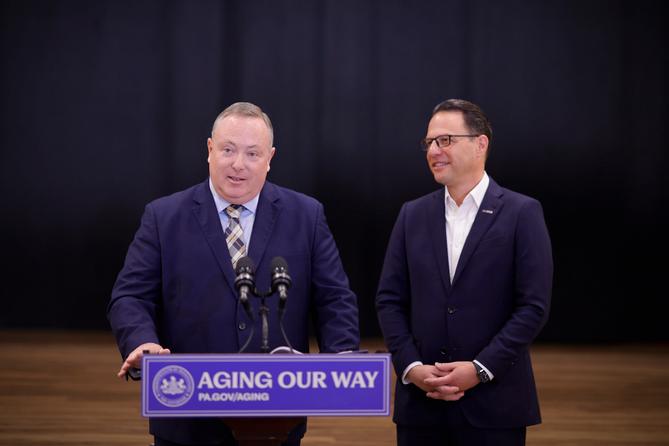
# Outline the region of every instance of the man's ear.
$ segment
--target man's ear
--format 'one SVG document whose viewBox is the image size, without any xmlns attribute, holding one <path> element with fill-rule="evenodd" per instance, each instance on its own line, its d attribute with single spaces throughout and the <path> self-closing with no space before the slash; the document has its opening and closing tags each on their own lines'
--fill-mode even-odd
<svg viewBox="0 0 669 446">
<path fill-rule="evenodd" d="M 477 140 L 477 155 L 481 157 L 486 158 L 489 145 L 489 138 L 485 135 L 480 135 Z"/>
<path fill-rule="evenodd" d="M 270 151 L 270 154 L 267 163 L 267 172 L 269 172 L 271 167 L 270 166 L 271 161 L 276 151 L 276 147 L 272 147 Z"/>
<path fill-rule="evenodd" d="M 210 160 L 210 155 L 213 149 L 213 141 L 210 136 L 208 139 L 207 137 L 207 147 L 208 151 L 207 161 L 209 164 Z"/>
</svg>

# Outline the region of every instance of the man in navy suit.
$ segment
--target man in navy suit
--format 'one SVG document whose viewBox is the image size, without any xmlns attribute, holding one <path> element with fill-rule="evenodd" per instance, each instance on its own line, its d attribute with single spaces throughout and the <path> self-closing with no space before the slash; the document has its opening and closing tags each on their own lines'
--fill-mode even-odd
<svg viewBox="0 0 669 446">
<path fill-rule="evenodd" d="M 380 280 L 376 302 L 380 324 L 398 376 L 394 417 L 399 445 L 525 445 L 526 426 L 540 423 L 539 406 L 528 348 L 548 318 L 553 272 L 551 245 L 540 202 L 499 186 L 484 170 L 492 133 L 489 122 L 479 107 L 467 101 L 451 99 L 435 106 L 423 144 L 429 167 L 436 181 L 445 187 L 403 205 L 391 235 Z"/>
<path fill-rule="evenodd" d="M 357 300 L 349 287 L 334 240 L 326 222 L 322 205 L 314 199 L 265 181 L 274 152 L 272 126 L 268 116 L 258 107 L 249 103 L 236 103 L 224 110 L 214 122 L 211 137 L 207 140 L 209 176 L 203 183 L 149 203 L 113 289 L 108 311 L 108 317 L 124 360 L 118 375 L 122 378 L 131 367 L 140 367 L 142 353 L 236 353 L 247 339 L 252 325 L 237 297 L 233 264 L 247 255 L 257 264 L 257 289 L 266 290 L 270 285 L 270 262 L 277 255 L 286 259 L 292 280 L 284 323 L 289 341 L 296 350 L 308 351 L 308 318 L 313 314 L 320 352 L 337 352 L 358 349 L 359 340 Z M 219 419 L 150 419 L 150 430 L 159 446 L 209 444 L 235 444 L 229 428 Z M 270 348 L 285 344 L 277 323 L 271 323 L 269 337 Z M 286 444 L 298 445 L 306 428 L 304 423 L 292 432 Z M 277 315 L 278 298 L 267 299 L 271 315 Z M 260 341 L 257 336 L 246 351 L 260 352 Z M 259 302 L 251 302 L 257 315 Z"/>
</svg>

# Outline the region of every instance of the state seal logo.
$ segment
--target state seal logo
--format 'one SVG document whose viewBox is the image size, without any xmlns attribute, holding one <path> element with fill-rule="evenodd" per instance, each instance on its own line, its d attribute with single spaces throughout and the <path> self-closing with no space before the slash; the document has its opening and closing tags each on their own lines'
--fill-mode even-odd
<svg viewBox="0 0 669 446">
<path fill-rule="evenodd" d="M 192 376 L 184 367 L 173 365 L 167 366 L 160 370 L 154 377 L 152 384 L 153 393 L 156 399 L 166 406 L 171 407 L 178 407 L 188 402 L 192 396 L 194 391 L 194 381 Z"/>
</svg>

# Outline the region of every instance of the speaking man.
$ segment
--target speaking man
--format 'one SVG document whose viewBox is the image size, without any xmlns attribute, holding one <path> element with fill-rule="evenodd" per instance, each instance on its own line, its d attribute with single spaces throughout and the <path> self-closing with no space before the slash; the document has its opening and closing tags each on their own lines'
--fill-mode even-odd
<svg viewBox="0 0 669 446">
<path fill-rule="evenodd" d="M 272 125 L 268 116 L 256 105 L 241 102 L 231 105 L 217 117 L 207 142 L 209 179 L 183 191 L 155 200 L 147 205 L 139 227 L 113 289 L 108 309 L 108 317 L 124 361 L 118 375 L 122 376 L 132 367 L 140 367 L 143 350 L 156 353 L 236 353 L 246 340 L 253 323 L 246 315 L 235 290 L 235 263 L 248 255 L 257 266 L 256 287 L 263 291 L 270 287 L 270 262 L 277 255 L 286 259 L 292 280 L 283 323 L 293 348 L 308 352 L 308 318 L 313 313 L 320 352 L 335 352 L 358 349 L 359 340 L 357 299 L 350 289 L 334 240 L 326 222 L 322 205 L 314 199 L 268 182 L 266 178 L 274 154 Z M 150 431 L 155 437 L 156 446 L 213 444 L 222 445 L 235 444 L 229 428 L 218 419 L 150 419 Z M 273 347 L 285 344 L 277 324 L 270 324 L 269 344 Z M 306 427 L 302 425 L 291 433 L 286 444 L 298 445 Z M 257 336 L 246 351 L 260 352 L 260 340 Z M 271 314 L 277 314 L 278 299 L 267 299 Z M 258 303 L 252 302 L 256 315 Z"/>
</svg>

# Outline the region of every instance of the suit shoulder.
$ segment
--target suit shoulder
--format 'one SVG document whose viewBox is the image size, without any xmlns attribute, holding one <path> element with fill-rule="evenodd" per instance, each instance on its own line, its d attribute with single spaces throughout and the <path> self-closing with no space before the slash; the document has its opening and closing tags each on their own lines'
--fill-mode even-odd
<svg viewBox="0 0 669 446">
<path fill-rule="evenodd" d="M 512 190 L 506 188 L 500 187 L 500 189 L 503 193 L 503 199 L 508 202 L 520 207 L 531 205 L 537 205 L 541 206 L 540 201 L 532 197 Z"/>
<path fill-rule="evenodd" d="M 206 185 L 205 183 L 200 183 L 185 189 L 153 200 L 146 205 L 158 211 L 163 211 L 177 209 L 184 205 L 192 204 L 195 194 L 195 192 Z"/>
<path fill-rule="evenodd" d="M 267 181 L 266 186 L 268 191 L 281 201 L 282 206 L 297 207 L 315 209 L 323 205 L 315 198 L 300 192 L 268 182 Z"/>
<path fill-rule="evenodd" d="M 443 201 L 445 192 L 443 188 L 442 188 L 419 197 L 409 201 L 405 202 L 403 206 L 407 211 L 413 211 L 417 209 L 421 209 L 427 206 L 431 205 L 435 202 Z"/>
</svg>

